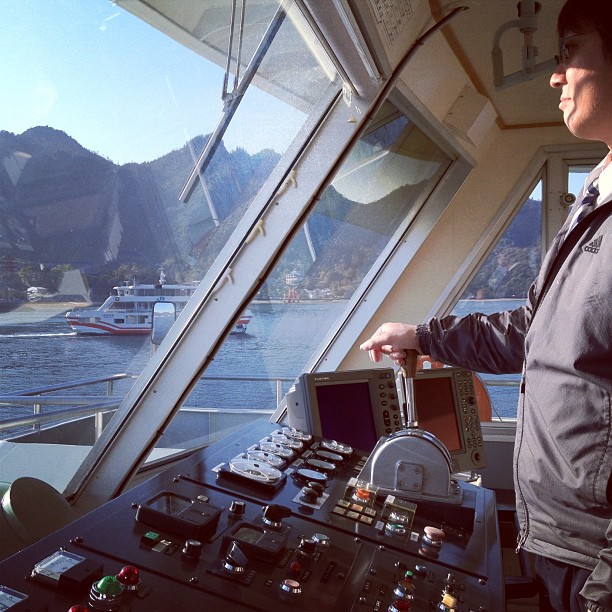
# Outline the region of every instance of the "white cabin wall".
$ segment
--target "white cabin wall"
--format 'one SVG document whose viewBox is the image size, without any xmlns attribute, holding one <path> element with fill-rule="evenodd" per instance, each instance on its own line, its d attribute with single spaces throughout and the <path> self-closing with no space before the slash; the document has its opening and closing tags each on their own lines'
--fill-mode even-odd
<svg viewBox="0 0 612 612">
<path fill-rule="evenodd" d="M 401 83 L 407 87 L 429 113 L 439 121 L 442 122 L 453 103 L 460 94 L 464 87 L 471 84 L 459 62 L 446 43 L 441 32 L 436 32 L 430 41 L 426 41 L 422 47 L 417 51 L 407 66 L 401 78 Z"/>
</svg>

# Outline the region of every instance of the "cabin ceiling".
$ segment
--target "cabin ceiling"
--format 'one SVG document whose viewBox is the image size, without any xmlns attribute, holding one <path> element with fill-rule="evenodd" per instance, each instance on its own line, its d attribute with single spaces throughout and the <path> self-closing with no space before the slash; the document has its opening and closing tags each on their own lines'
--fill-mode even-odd
<svg viewBox="0 0 612 612">
<path fill-rule="evenodd" d="M 551 72 L 550 67 L 529 80 L 497 91 L 494 84 L 491 54 L 495 32 L 506 23 L 518 19 L 517 0 L 467 0 L 463 2 L 449 2 L 445 0 L 430 0 L 431 12 L 438 18 L 456 6 L 467 5 L 469 9 L 456 16 L 444 30 L 445 37 L 467 73 L 477 91 L 488 98 L 498 114 L 498 123 L 503 128 L 562 124 L 562 115 L 558 108 L 559 92 L 550 87 L 549 82 Z M 558 40 L 556 32 L 557 15 L 566 0 L 540 0 L 541 8 L 537 18 L 538 28 L 534 35 L 534 44 L 539 50 L 537 64 L 552 59 L 558 52 Z M 501 40 L 505 75 L 513 73 L 522 69 L 522 51 L 524 37 L 517 27 L 503 33 Z"/>
<path fill-rule="evenodd" d="M 374 10 L 384 10 L 387 16 L 403 12 L 424 13 L 438 21 L 458 6 L 467 6 L 468 10 L 461 12 L 441 31 L 466 72 L 475 90 L 490 100 L 498 116 L 498 125 L 503 129 L 521 128 L 529 126 L 561 125 L 562 117 L 558 107 L 560 93 L 549 86 L 551 67 L 527 80 L 500 90 L 495 89 L 491 56 L 495 32 L 508 22 L 517 20 L 519 0 L 387 0 L 384 4 L 377 0 L 336 0 L 330 5 L 322 5 L 314 0 L 301 0 L 312 12 L 324 14 L 334 5 L 352 6 L 365 30 L 373 31 L 376 27 Z M 118 4 L 221 66 L 226 64 L 232 0 L 113 0 Z M 533 44 L 538 47 L 537 63 L 551 60 L 557 52 L 556 18 L 565 0 L 538 0 L 541 8 L 537 18 L 538 29 L 533 36 Z M 267 23 L 278 7 L 279 0 L 247 0 L 243 62 L 247 63 L 261 39 Z M 501 38 L 505 75 L 521 70 L 524 37 L 517 27 L 506 31 Z M 265 88 L 274 89 L 275 70 L 282 72 L 282 67 L 271 65 L 264 76 L 266 83 L 257 83 Z M 308 92 L 295 88 L 292 101 L 298 108 Z M 401 45 L 411 46 L 417 36 L 413 33 L 402 37 Z M 329 40 L 332 48 L 344 43 L 340 40 Z M 337 32 L 332 27 L 326 34 L 332 39 Z M 237 19 L 242 3 L 236 1 Z M 427 41 L 420 52 L 427 52 Z M 521 0 L 524 5 L 535 0 Z M 379 48 L 374 54 L 387 52 Z"/>
</svg>

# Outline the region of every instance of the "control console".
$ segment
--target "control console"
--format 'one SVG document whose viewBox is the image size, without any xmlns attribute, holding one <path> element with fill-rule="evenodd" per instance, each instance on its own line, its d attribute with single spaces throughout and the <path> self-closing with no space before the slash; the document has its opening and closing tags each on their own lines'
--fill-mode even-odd
<svg viewBox="0 0 612 612">
<path fill-rule="evenodd" d="M 451 610 L 500 612 L 506 609 L 494 494 L 488 490 L 454 481 L 462 491 L 460 506 L 382 493 L 360 477 L 368 456 L 339 441 L 321 439 L 291 428 L 279 428 L 265 421 L 259 421 L 182 461 L 175 468 L 144 483 L 1 563 L 0 609 L 16 611 L 82 612 L 86 610 L 168 612 L 198 609 L 237 611 L 332 611 L 377 612 Z"/>
</svg>

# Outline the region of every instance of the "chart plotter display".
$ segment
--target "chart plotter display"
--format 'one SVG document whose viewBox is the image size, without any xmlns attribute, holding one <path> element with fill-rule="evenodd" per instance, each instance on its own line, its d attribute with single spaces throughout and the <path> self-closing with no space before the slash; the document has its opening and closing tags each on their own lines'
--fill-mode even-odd
<svg viewBox="0 0 612 612">
<path fill-rule="evenodd" d="M 434 378 L 422 376 L 416 378 L 414 385 L 415 403 L 417 407 L 417 416 L 419 427 L 435 435 L 446 446 L 449 451 L 460 451 L 462 447 L 461 431 L 459 419 L 449 417 L 455 417 L 455 396 L 453 392 L 453 379 L 447 376 Z"/>
</svg>

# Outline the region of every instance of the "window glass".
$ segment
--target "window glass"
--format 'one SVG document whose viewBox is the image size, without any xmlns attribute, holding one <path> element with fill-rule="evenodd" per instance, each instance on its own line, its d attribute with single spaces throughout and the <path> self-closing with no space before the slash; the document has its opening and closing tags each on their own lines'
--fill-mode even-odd
<svg viewBox="0 0 612 612">
<path fill-rule="evenodd" d="M 287 15 L 279 18 L 277 1 L 245 1 L 243 17 L 236 17 L 236 35 L 230 44 L 231 2 L 154 3 L 35 0 L 6 0 L 1 4 L 0 69 L 3 85 L 0 95 L 0 346 L 0 395 L 21 394 L 25 397 L 0 404 L 1 438 L 26 430 L 41 440 L 55 441 L 46 421 L 8 429 L 7 420 L 79 409 L 112 394 L 107 407 L 115 408 L 151 357 L 150 316 L 154 301 L 170 301 L 181 311 L 260 189 L 329 89 L 341 86 L 324 51 L 290 3 Z M 180 202 L 178 196 L 229 105 L 233 118 L 200 174 L 189 202 Z M 83 434 L 61 439 L 64 443 L 92 445 L 94 426 Z M 97 413 L 96 436 L 110 416 Z M 156 6 L 175 11 L 167 20 L 156 11 Z M 43 388 L 45 397 L 35 400 L 26 396 Z M 122 8 L 122 4 L 140 13 L 140 19 Z M 245 313 L 244 326 L 251 323 L 251 313 Z M 226 77 L 228 48 L 232 57 Z M 223 375 L 237 373 L 230 365 Z"/>
<path fill-rule="evenodd" d="M 525 301 L 529 287 L 538 274 L 542 259 L 542 181 L 540 181 L 475 275 L 453 310 L 451 314 L 460 315 L 477 312 L 488 314 L 521 306 Z M 487 384 L 492 403 L 494 419 L 515 418 L 518 399 L 518 385 L 520 381 L 520 375 L 500 375 L 480 374 Z M 565 190 L 578 196 L 588 175 L 594 169 L 594 164 L 575 164 L 567 166 L 567 179 Z"/>
<path fill-rule="evenodd" d="M 391 104 L 387 103 L 373 120 L 370 129 L 355 145 L 299 232 L 288 246 L 246 313 L 253 316 L 245 333 L 235 334 L 224 343 L 213 362 L 159 444 L 181 447 L 201 443 L 223 434 L 226 429 L 260 416 L 262 410 L 271 412 L 284 393 L 301 372 L 333 324 L 344 313 L 347 303 L 407 217 L 432 189 L 452 160 Z M 191 427 L 198 406 L 214 408 L 200 415 L 198 429 Z"/>
<path fill-rule="evenodd" d="M 467 288 L 453 309 L 452 314 L 459 316 L 476 312 L 489 314 L 503 310 L 511 310 L 525 304 L 529 288 L 538 273 L 542 259 L 542 181 L 540 181 L 523 205 L 484 261 L 470 282 Z M 494 419 L 515 418 L 518 399 L 518 386 L 520 375 L 500 375 L 480 374 L 487 384 L 491 400 Z"/>
<path fill-rule="evenodd" d="M 571 165 L 568 169 L 568 191 L 572 193 L 576 196 L 578 196 L 588 175 L 593 169 L 595 166 L 592 164 L 581 164 L 579 165 Z"/>
</svg>

